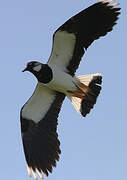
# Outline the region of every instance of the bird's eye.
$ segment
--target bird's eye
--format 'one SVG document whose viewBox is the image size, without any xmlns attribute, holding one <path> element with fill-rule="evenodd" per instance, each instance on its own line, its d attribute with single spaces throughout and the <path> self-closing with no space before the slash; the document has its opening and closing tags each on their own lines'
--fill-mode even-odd
<svg viewBox="0 0 127 180">
<path fill-rule="evenodd" d="M 27 67 L 32 65 L 31 61 L 30 63 L 27 63 L 26 66 Z"/>
</svg>

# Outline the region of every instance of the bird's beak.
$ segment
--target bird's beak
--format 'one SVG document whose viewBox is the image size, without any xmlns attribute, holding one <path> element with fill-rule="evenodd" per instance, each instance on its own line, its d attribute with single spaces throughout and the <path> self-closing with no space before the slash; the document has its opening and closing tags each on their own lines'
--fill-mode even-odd
<svg viewBox="0 0 127 180">
<path fill-rule="evenodd" d="M 24 72 L 28 70 L 27 67 L 23 70 L 21 71 Z"/>
</svg>

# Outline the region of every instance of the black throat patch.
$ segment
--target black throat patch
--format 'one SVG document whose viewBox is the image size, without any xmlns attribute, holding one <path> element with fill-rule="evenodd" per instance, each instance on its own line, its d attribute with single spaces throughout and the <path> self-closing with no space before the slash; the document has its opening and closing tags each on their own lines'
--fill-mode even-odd
<svg viewBox="0 0 127 180">
<path fill-rule="evenodd" d="M 36 77 L 37 78 L 39 82 L 46 84 L 50 82 L 52 80 L 53 76 L 52 69 L 46 64 L 42 64 L 42 66 L 39 72 L 35 71 L 32 72 Z"/>
</svg>

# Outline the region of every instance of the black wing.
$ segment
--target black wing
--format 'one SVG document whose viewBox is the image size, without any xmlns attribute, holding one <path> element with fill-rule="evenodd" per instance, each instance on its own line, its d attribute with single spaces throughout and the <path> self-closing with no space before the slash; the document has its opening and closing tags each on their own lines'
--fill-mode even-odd
<svg viewBox="0 0 127 180">
<path fill-rule="evenodd" d="M 110 4 L 111 1 L 101 1 L 93 5 L 82 11 L 73 17 L 71 18 L 61 26 L 58 29 L 54 34 L 52 52 L 48 62 L 49 65 L 54 65 L 54 64 L 63 70 L 67 72 L 73 76 L 75 72 L 78 67 L 82 57 L 84 53 L 84 48 L 86 49 L 90 46 L 92 42 L 102 36 L 104 36 L 109 32 L 111 31 L 117 20 L 120 13 L 120 8 L 114 8 L 119 4 Z"/>
<path fill-rule="evenodd" d="M 23 107 L 21 111 L 21 126 L 22 136 L 24 151 L 27 163 L 28 170 L 29 176 L 30 174 L 31 169 L 36 180 L 37 175 L 35 174 L 37 173 L 41 176 L 42 171 L 44 174 L 48 176 L 48 172 L 52 172 L 52 167 L 56 165 L 56 161 L 60 160 L 59 159 L 60 149 L 60 144 L 56 130 L 57 128 L 57 120 L 60 109 L 65 96 L 64 94 L 52 91 L 42 86 L 44 85 L 38 84 L 36 89 L 33 95 Z M 41 114 L 38 113 L 40 112 Z M 40 117 L 43 116 L 42 118 Z"/>
</svg>

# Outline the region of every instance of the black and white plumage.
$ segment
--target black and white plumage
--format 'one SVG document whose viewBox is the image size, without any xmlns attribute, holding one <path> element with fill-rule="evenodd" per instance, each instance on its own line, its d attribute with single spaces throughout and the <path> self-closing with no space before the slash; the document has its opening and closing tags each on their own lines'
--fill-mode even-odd
<svg viewBox="0 0 127 180">
<path fill-rule="evenodd" d="M 75 74 L 85 50 L 89 47 L 92 42 L 102 36 L 104 36 L 111 31 L 117 20 L 120 13 L 120 8 L 115 7 L 119 3 L 111 4 L 114 1 L 112 0 L 107 1 L 100 1 L 86 9 L 81 12 L 70 19 L 57 29 L 53 36 L 53 45 L 51 55 L 46 65 L 35 61 L 28 63 L 24 71 L 29 71 L 34 74 L 38 81 L 35 91 L 31 97 L 22 108 L 20 116 L 21 118 L 21 128 L 23 144 L 26 159 L 27 163 L 28 173 L 31 177 L 31 170 L 33 174 L 35 179 L 37 179 L 37 173 L 43 179 L 43 173 L 48 176 L 48 172 L 52 172 L 52 168 L 56 166 L 56 161 L 60 160 L 59 159 L 60 149 L 60 143 L 58 139 L 57 128 L 57 121 L 61 106 L 66 95 L 70 99 L 76 110 L 80 112 L 84 117 L 88 114 L 93 107 L 96 101 L 101 89 L 100 85 L 102 81 L 102 77 L 100 73 L 80 76 L 76 77 Z"/>
</svg>

